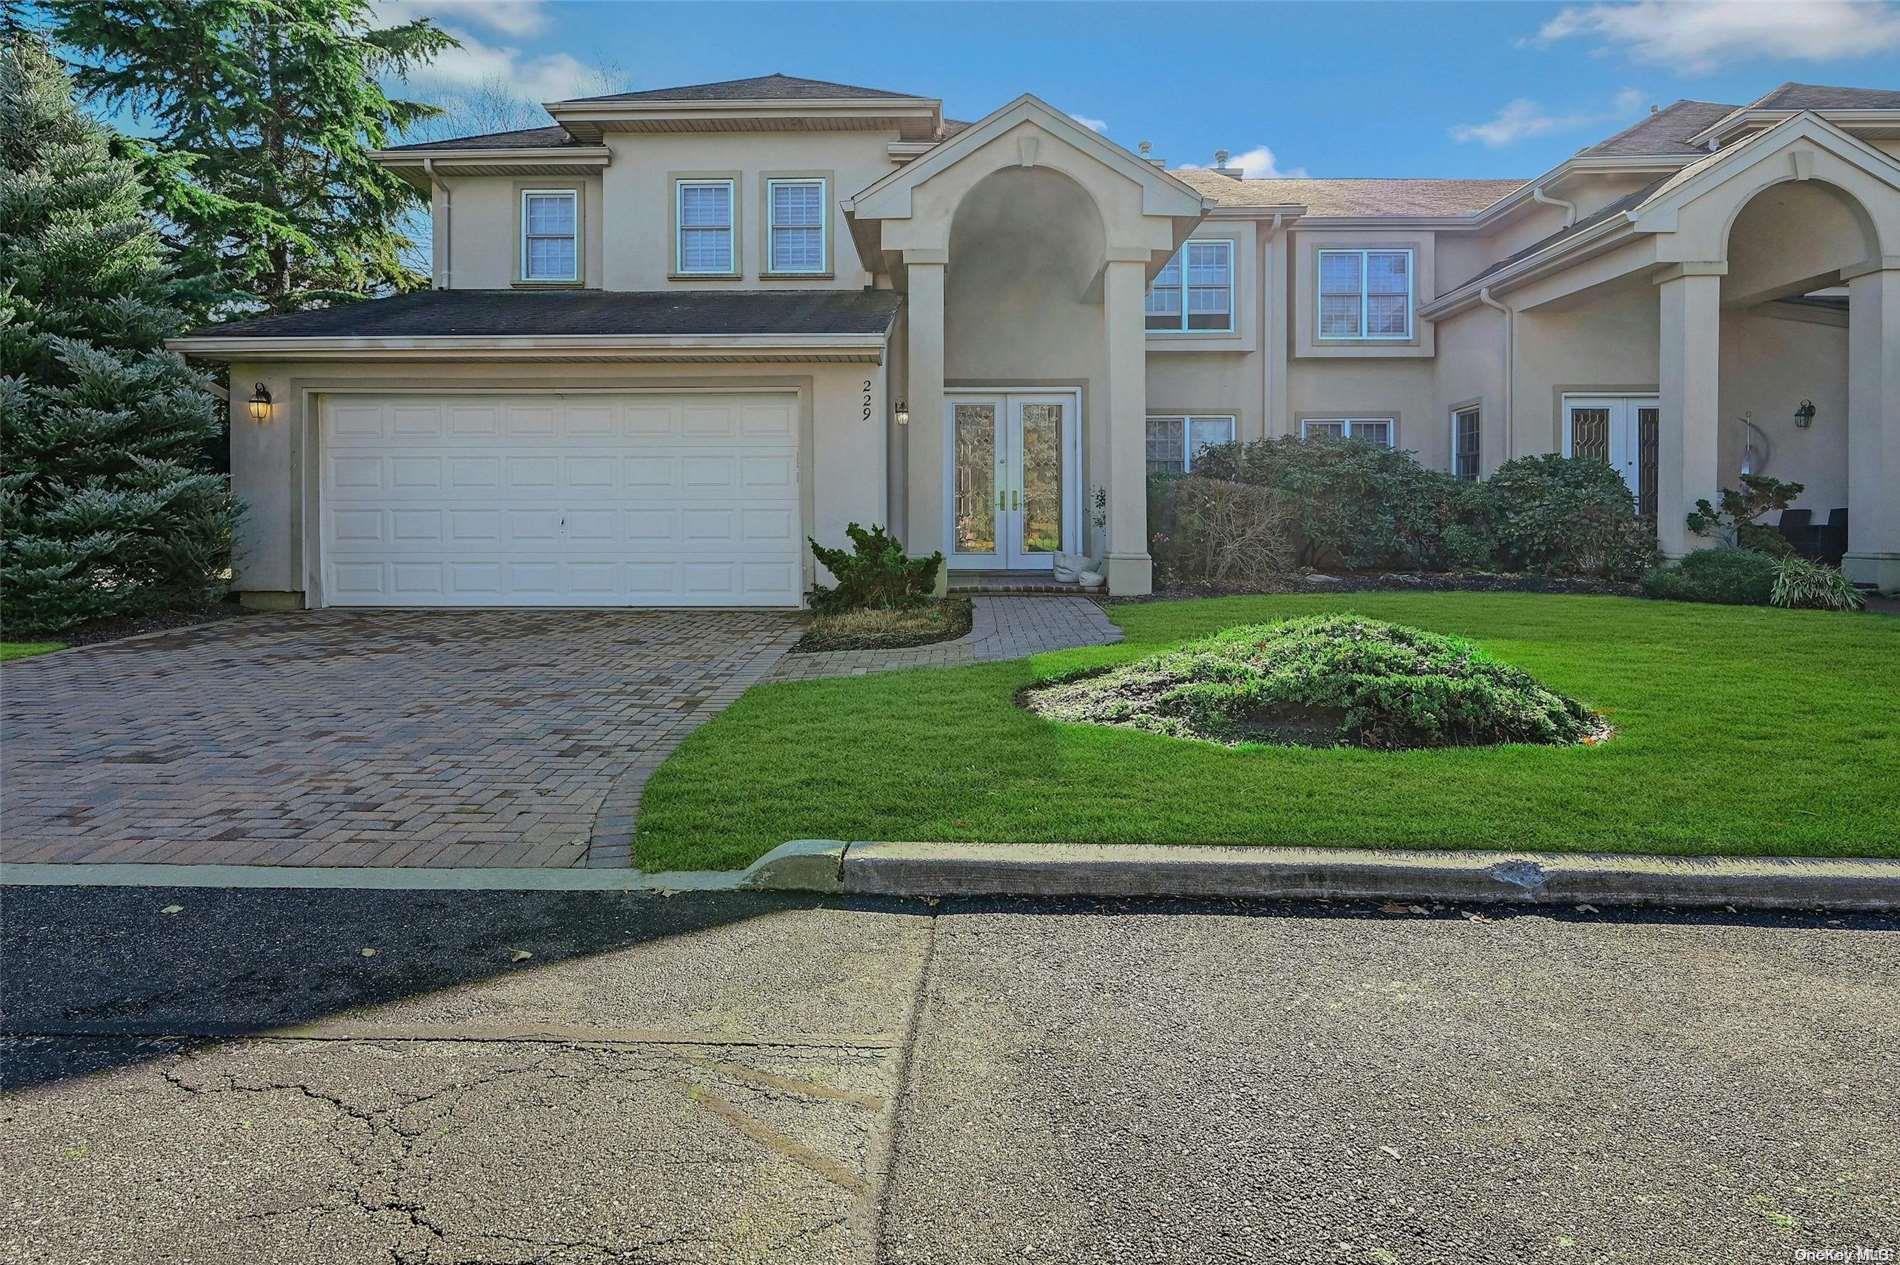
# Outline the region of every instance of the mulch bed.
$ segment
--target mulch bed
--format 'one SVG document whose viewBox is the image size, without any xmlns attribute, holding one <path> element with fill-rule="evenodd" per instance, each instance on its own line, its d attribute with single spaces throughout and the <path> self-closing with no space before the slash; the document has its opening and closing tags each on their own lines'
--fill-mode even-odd
<svg viewBox="0 0 1900 1265">
<path fill-rule="evenodd" d="M 64 642 L 69 648 L 227 619 L 251 616 L 260 613 L 240 606 L 234 599 L 213 604 L 96 621 L 44 636 L 43 640 Z"/>
<path fill-rule="evenodd" d="M 1516 592 L 1626 596 L 1642 596 L 1638 583 L 1521 573 L 1450 572 L 1442 573 L 1370 572 L 1314 573 L 1291 576 L 1279 585 L 1238 588 L 1207 584 L 1191 585 L 1172 584 L 1158 589 L 1148 598 L 1122 600 L 1160 600 L 1269 593 L 1306 594 L 1385 591 L 1429 591 Z"/>
<path fill-rule="evenodd" d="M 830 627 L 825 616 L 813 616 L 806 632 L 790 653 L 797 654 L 856 650 L 909 648 L 955 640 L 968 634 L 972 624 L 972 604 L 969 598 L 952 595 L 943 599 L 934 609 L 942 614 L 942 621 L 932 628 L 840 630 Z M 915 612 L 892 612 L 900 617 Z M 859 615 L 873 615 L 871 611 Z"/>
</svg>

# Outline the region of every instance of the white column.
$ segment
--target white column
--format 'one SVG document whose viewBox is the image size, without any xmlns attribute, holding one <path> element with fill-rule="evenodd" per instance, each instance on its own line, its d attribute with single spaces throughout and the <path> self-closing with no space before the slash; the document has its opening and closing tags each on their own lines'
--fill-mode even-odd
<svg viewBox="0 0 1900 1265">
<path fill-rule="evenodd" d="M 1660 322 L 1659 377 L 1661 416 L 1658 458 L 1658 535 L 1663 554 L 1674 559 L 1713 542 L 1690 532 L 1685 521 L 1698 499 L 1716 500 L 1720 484 L 1717 450 L 1719 363 L 1719 318 L 1721 282 L 1727 263 L 1691 263 L 1672 266 L 1659 281 Z"/>
<path fill-rule="evenodd" d="M 1114 595 L 1144 595 L 1152 592 L 1152 562 L 1147 546 L 1146 396 L 1145 263 L 1137 259 L 1116 259 L 1112 250 L 1104 275 L 1104 321 L 1106 349 L 1102 411 L 1108 430 L 1108 589 Z"/>
<path fill-rule="evenodd" d="M 1841 420 L 1847 430 L 1849 537 L 1842 570 L 1852 581 L 1872 583 L 1884 591 L 1900 590 L 1900 258 L 1891 256 L 1843 271 L 1849 290 L 1848 374 L 1848 417 Z"/>
<path fill-rule="evenodd" d="M 909 251 L 905 257 L 908 284 L 907 319 L 909 434 L 907 438 L 908 503 L 906 548 L 913 556 L 924 556 L 947 547 L 944 530 L 945 508 L 944 435 L 945 299 L 945 260 L 940 252 Z M 940 572 L 940 586 L 947 576 Z"/>
</svg>

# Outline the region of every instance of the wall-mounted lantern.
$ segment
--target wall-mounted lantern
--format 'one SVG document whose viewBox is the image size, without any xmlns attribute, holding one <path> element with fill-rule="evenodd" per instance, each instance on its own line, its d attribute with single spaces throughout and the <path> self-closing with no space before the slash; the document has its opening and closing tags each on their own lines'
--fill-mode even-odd
<svg viewBox="0 0 1900 1265">
<path fill-rule="evenodd" d="M 1805 429 L 1811 426 L 1817 411 L 1812 401 L 1808 399 L 1803 399 L 1794 414 L 1794 420 L 1797 428 Z"/>
<path fill-rule="evenodd" d="M 907 426 L 910 421 L 910 414 L 907 401 L 900 400 L 895 404 L 894 415 L 896 423 L 900 426 Z"/>
<path fill-rule="evenodd" d="M 261 423 L 270 420 L 272 405 L 272 397 L 270 391 L 261 381 L 254 385 L 254 389 L 248 401 L 249 416 L 253 421 Z"/>
</svg>

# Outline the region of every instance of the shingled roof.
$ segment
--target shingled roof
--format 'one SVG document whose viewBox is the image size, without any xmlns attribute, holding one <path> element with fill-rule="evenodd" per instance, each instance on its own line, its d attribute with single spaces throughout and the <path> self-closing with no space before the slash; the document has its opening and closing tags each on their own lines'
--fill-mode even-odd
<svg viewBox="0 0 1900 1265">
<path fill-rule="evenodd" d="M 887 331 L 901 300 L 895 292 L 875 290 L 729 290 L 686 292 L 532 291 L 465 289 L 428 291 L 220 324 L 191 331 L 187 338 L 567 336 L 877 334 Z"/>
<path fill-rule="evenodd" d="M 842 99 L 918 99 L 916 94 L 789 76 L 775 72 L 770 75 L 572 99 L 564 104 L 584 102 L 747 101 L 776 101 Z"/>
<path fill-rule="evenodd" d="M 1900 109 L 1900 91 L 1807 84 L 1789 82 L 1781 85 L 1751 104 L 1749 109 L 1790 110 L 1805 110 Z"/>
<path fill-rule="evenodd" d="M 1517 179 L 1235 179 L 1207 169 L 1183 168 L 1170 173 L 1222 206 L 1270 206 L 1291 204 L 1305 206 L 1308 217 L 1433 216 L 1475 214 L 1525 183 Z"/>
<path fill-rule="evenodd" d="M 521 129 L 393 146 L 385 152 L 478 149 L 502 150 L 548 148 L 574 145 L 579 143 L 560 125 L 537 128 Z"/>
<path fill-rule="evenodd" d="M 1578 150 L 1579 156 L 1691 155 L 1707 152 L 1702 146 L 1690 143 L 1689 139 L 1733 112 L 1736 107 L 1720 103 L 1681 99 L 1662 109 L 1650 114 L 1635 124 L 1598 143 Z"/>
</svg>

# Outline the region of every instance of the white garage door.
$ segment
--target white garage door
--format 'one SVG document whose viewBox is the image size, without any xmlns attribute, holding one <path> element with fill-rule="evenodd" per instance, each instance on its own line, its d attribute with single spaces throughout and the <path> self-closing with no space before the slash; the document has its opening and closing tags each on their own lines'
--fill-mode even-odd
<svg viewBox="0 0 1900 1265">
<path fill-rule="evenodd" d="M 422 606 L 645 605 L 797 605 L 802 589 L 796 397 L 788 394 L 336 394 L 324 397 L 320 411 L 322 558 L 325 599 L 332 605 Z"/>
</svg>

